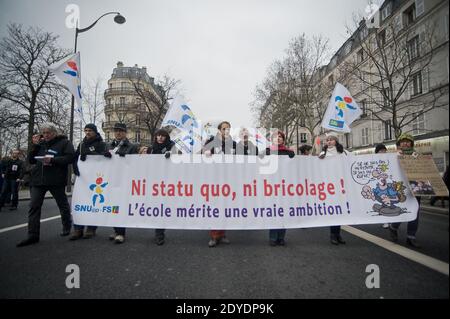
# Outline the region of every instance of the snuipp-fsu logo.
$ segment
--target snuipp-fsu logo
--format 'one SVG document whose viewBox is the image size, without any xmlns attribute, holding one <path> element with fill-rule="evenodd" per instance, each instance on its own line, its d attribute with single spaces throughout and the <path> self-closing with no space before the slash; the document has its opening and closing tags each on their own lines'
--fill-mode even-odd
<svg viewBox="0 0 450 319">
<path fill-rule="evenodd" d="M 92 193 L 91 198 L 91 203 L 87 204 L 75 204 L 74 211 L 78 213 L 104 213 L 119 214 L 119 206 L 115 206 L 105 205 L 107 202 L 107 190 L 108 182 L 104 178 L 102 174 L 98 174 L 95 182 L 89 185 L 89 189 Z"/>
</svg>

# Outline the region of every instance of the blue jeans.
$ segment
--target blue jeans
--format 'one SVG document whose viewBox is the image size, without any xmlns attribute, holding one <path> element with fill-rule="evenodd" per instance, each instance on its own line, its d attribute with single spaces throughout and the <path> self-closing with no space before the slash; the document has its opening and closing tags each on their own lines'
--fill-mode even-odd
<svg viewBox="0 0 450 319">
<path fill-rule="evenodd" d="M 16 180 L 12 179 L 6 179 L 4 180 L 0 199 L 0 207 L 4 206 L 5 202 L 6 202 L 8 197 L 12 196 L 12 207 L 17 207 L 18 205 L 18 184 Z"/>
</svg>

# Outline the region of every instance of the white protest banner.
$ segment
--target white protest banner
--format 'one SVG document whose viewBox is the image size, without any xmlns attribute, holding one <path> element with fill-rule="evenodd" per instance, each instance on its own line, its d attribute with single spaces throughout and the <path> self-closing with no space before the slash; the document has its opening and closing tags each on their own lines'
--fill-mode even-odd
<svg viewBox="0 0 450 319">
<path fill-rule="evenodd" d="M 413 220 L 417 217 L 418 203 L 405 185 L 407 181 L 400 167 L 397 154 L 384 154 L 338 157 L 332 157 L 321 160 L 315 157 L 298 156 L 291 159 L 286 156 L 268 156 L 261 158 L 254 156 L 215 155 L 211 157 L 199 155 L 174 155 L 167 159 L 162 155 L 130 155 L 108 159 L 101 156 L 88 156 L 86 161 L 78 163 L 81 175 L 77 178 L 72 198 L 72 211 L 75 224 L 86 225 L 176 229 L 267 229 L 312 227 L 340 225 L 404 222 Z"/>
<path fill-rule="evenodd" d="M 362 112 L 356 102 L 352 97 L 347 89 L 340 83 L 336 83 L 335 87 L 322 122 L 321 125 L 323 128 L 340 132 L 350 132 L 350 124 L 360 116 Z"/>
<path fill-rule="evenodd" d="M 75 109 L 80 116 L 82 115 L 82 106 L 81 83 L 81 74 L 80 53 L 78 52 L 71 55 L 62 61 L 59 61 L 49 66 L 48 69 L 57 76 L 73 95 L 75 99 L 76 103 L 78 107 Z"/>
</svg>

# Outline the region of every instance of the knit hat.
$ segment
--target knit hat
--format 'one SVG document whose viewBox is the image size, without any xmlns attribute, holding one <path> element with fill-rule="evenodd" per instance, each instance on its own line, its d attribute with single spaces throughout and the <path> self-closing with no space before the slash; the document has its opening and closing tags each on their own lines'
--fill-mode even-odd
<svg viewBox="0 0 450 319">
<path fill-rule="evenodd" d="M 387 152 L 387 149 L 385 145 L 383 144 L 377 144 L 375 148 L 375 153 L 379 153 L 381 150 L 386 150 Z"/>
<path fill-rule="evenodd" d="M 339 142 L 339 139 L 337 133 L 333 132 L 328 132 L 330 133 L 326 133 L 326 139 L 330 138 L 336 140 L 334 141 Z"/>
<path fill-rule="evenodd" d="M 403 133 L 398 137 L 396 145 L 399 146 L 401 141 L 404 140 L 409 140 L 412 144 L 413 147 L 414 145 L 414 138 L 411 134 L 405 133 Z"/>
<path fill-rule="evenodd" d="M 96 133 L 98 133 L 98 130 L 95 124 L 91 123 L 87 124 L 84 128 L 85 129 L 90 129 L 94 131 Z"/>
</svg>

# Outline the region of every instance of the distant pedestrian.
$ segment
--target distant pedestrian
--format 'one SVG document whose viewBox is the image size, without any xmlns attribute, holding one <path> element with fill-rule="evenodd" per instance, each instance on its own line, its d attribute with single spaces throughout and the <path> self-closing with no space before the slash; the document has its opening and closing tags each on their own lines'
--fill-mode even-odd
<svg viewBox="0 0 450 319">
<path fill-rule="evenodd" d="M 13 196 L 12 197 L 10 210 L 17 210 L 19 195 L 19 186 L 24 174 L 24 165 L 23 161 L 19 159 L 20 151 L 18 150 L 13 150 L 11 153 L 11 158 L 4 162 L 2 170 L 2 176 L 4 180 L 2 190 L 1 188 L 0 203 L 0 212 L 6 201 L 7 197 Z"/>
</svg>

